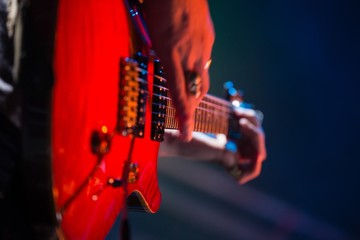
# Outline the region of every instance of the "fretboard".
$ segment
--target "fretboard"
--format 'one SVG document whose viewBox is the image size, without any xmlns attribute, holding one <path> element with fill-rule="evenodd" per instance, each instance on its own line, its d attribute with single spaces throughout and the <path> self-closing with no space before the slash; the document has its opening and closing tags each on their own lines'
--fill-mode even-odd
<svg viewBox="0 0 360 240">
<path fill-rule="evenodd" d="M 216 134 L 218 133 L 227 134 L 229 126 L 229 119 L 231 115 L 231 110 L 230 103 L 224 100 L 210 95 L 206 95 L 198 106 L 195 111 L 195 119 L 194 130 L 195 132 L 212 133 Z M 166 113 L 165 124 L 165 129 L 179 129 L 178 122 L 176 118 L 176 112 L 172 102 L 171 97 L 168 101 Z"/>
</svg>

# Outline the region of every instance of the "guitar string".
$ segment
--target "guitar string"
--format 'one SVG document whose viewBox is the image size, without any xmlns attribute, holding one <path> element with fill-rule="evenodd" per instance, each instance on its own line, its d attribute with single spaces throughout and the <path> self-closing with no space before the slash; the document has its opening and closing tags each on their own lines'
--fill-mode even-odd
<svg viewBox="0 0 360 240">
<path fill-rule="evenodd" d="M 195 125 L 207 126 L 203 128 L 212 129 L 216 127 L 211 127 L 211 125 L 218 124 L 220 123 L 215 121 L 222 121 L 220 122 L 227 121 L 232 116 L 231 112 L 224 108 L 212 109 L 206 108 L 207 105 L 211 104 L 204 101 L 200 103 L 200 104 L 196 109 L 195 116 L 194 114 L 195 120 Z M 159 103 L 152 103 L 153 105 L 162 106 L 166 108 L 166 113 L 165 113 L 167 118 L 164 123 L 171 125 L 170 128 L 178 128 L 177 124 L 178 124 L 176 117 L 175 119 L 176 110 L 174 106 L 163 105 Z M 156 94 L 157 95 L 172 101 L 171 98 Z M 152 112 L 153 115 L 164 114 L 159 112 Z M 146 90 L 141 90 L 144 92 L 149 92 Z M 147 100 L 150 96 L 146 96 Z M 201 106 L 205 105 L 205 108 Z M 152 123 L 158 123 L 157 121 Z M 217 106 L 214 104 L 211 105 Z M 205 120 L 198 120 L 203 119 Z"/>
<path fill-rule="evenodd" d="M 232 113 L 228 113 L 223 111 L 215 111 L 199 106 L 194 110 L 196 110 L 201 111 L 209 113 L 213 115 L 217 115 L 229 117 L 232 116 Z M 171 106 L 166 106 L 161 104 L 153 103 L 154 104 L 152 105 L 163 106 L 167 109 L 171 109 L 169 110 L 175 112 L 176 110 L 176 108 Z"/>
<path fill-rule="evenodd" d="M 205 103 L 205 104 L 214 106 L 215 108 L 223 110 L 225 112 L 231 112 L 229 109 L 232 105 L 229 103 L 227 106 L 216 104 L 217 98 L 213 97 L 210 95 L 206 95 L 202 100 L 200 103 Z M 173 100 L 171 97 L 163 95 L 157 93 L 153 93 L 152 96 L 162 97 L 171 101 Z M 132 90 L 142 91 L 142 93 L 149 93 L 149 91 L 147 90 L 132 87 Z M 141 82 L 149 84 L 142 79 L 138 81 Z M 168 88 L 159 86 L 159 88 L 163 90 Z M 213 98 L 216 99 L 211 101 L 206 98 Z M 153 86 L 156 86 L 154 83 Z M 225 100 L 224 101 L 225 103 Z"/>
<path fill-rule="evenodd" d="M 195 118 L 194 129 L 199 130 L 202 132 L 223 133 L 226 133 L 228 127 L 223 125 L 224 122 L 228 122 L 228 120 L 232 114 L 230 114 L 229 108 L 225 108 L 217 105 L 213 103 L 203 100 L 196 109 L 194 117 Z M 167 128 L 174 129 L 178 129 L 179 127 L 177 119 L 175 118 L 176 114 L 176 111 L 174 107 L 166 105 L 164 105 L 167 111 L 166 115 L 167 119 L 163 122 Z M 171 97 L 167 97 L 160 95 L 158 97 L 162 97 L 170 101 L 172 101 Z M 218 109 L 208 109 L 209 105 L 216 106 L 214 107 Z M 156 105 L 160 106 L 162 104 L 152 103 Z M 161 113 L 153 112 L 153 114 L 159 114 Z M 157 122 L 153 122 L 154 124 L 159 123 Z"/>
<path fill-rule="evenodd" d="M 212 123 L 214 124 L 217 121 L 223 119 L 227 120 L 233 115 L 231 110 L 232 104 L 225 100 L 209 95 L 205 95 L 201 101 L 196 109 L 195 118 L 198 118 L 195 123 L 195 125 L 200 126 L 203 124 L 207 125 L 210 123 L 208 118 L 215 117 L 216 120 Z M 152 96 L 154 96 L 168 100 L 167 104 L 165 105 L 167 118 L 164 123 L 176 128 L 179 126 L 176 118 L 175 120 L 176 109 L 172 105 L 172 101 L 173 101 L 171 97 L 155 93 L 152 93 Z M 158 75 L 149 73 L 147 70 L 136 66 L 137 73 L 146 74 L 149 76 L 165 82 L 168 80 Z M 153 83 L 152 85 L 154 90 L 158 89 L 161 91 L 168 91 L 170 90 L 166 87 Z M 144 79 L 140 77 L 136 77 L 136 81 L 146 85 L 150 83 Z M 141 93 L 149 93 L 148 89 L 133 88 L 132 89 L 137 91 L 141 90 Z M 205 112 L 205 121 L 199 121 L 199 119 L 203 119 L 204 114 Z M 159 113 L 153 112 L 153 114 L 161 114 Z M 150 98 L 149 94 L 146 99 Z M 161 106 L 161 104 L 155 104 Z M 209 108 L 210 105 L 213 108 Z M 210 113 L 209 116 L 206 114 Z"/>
<path fill-rule="evenodd" d="M 145 73 L 150 76 L 154 77 L 162 81 L 163 81 L 167 82 L 167 78 L 166 80 L 165 78 L 158 75 L 149 73 L 147 70 L 139 67 L 136 67 L 138 68 L 134 68 L 140 72 Z M 215 97 L 216 96 L 206 95 L 209 96 L 217 100 L 219 100 L 223 102 L 224 104 L 231 105 L 228 101 Z M 169 90 L 168 88 L 160 86 L 160 87 L 165 88 L 168 90 Z M 146 80 L 142 80 L 145 81 L 147 84 L 147 81 Z M 158 86 L 160 85 L 155 85 Z"/>
<path fill-rule="evenodd" d="M 150 74 L 147 70 L 140 67 L 136 67 L 135 69 L 139 72 L 146 73 L 148 75 L 155 77 L 161 81 L 168 82 L 166 81 L 168 80 L 163 77 L 156 74 Z"/>
<path fill-rule="evenodd" d="M 149 76 L 154 77 L 162 81 L 168 82 L 167 81 L 165 78 L 158 75 L 149 73 L 147 70 L 139 67 L 134 68 L 139 72 L 145 73 Z M 233 105 L 231 103 L 225 100 L 218 98 L 214 96 L 208 94 L 203 97 L 205 98 L 211 98 L 215 101 L 220 102 L 224 105 L 230 107 Z M 152 84 L 152 85 L 161 89 L 168 90 L 169 90 L 169 88 L 155 84 Z M 143 83 L 148 84 L 148 83 L 145 79 L 139 78 L 137 78 L 137 80 Z"/>
<path fill-rule="evenodd" d="M 209 105 L 210 104 L 214 106 L 219 109 L 219 108 L 228 110 L 233 105 L 227 101 L 224 100 L 210 95 L 205 95 L 201 102 Z M 167 82 L 167 80 L 165 78 L 158 75 L 149 73 L 146 69 L 139 67 L 135 67 L 135 71 L 136 69 L 138 73 L 146 74 L 149 76 L 155 77 L 161 81 L 163 81 Z M 156 88 L 160 89 L 160 91 L 165 90 L 165 91 L 169 91 L 169 89 L 163 86 L 158 85 L 154 83 L 152 85 Z M 147 85 L 148 83 L 149 82 L 144 79 L 139 77 L 135 79 L 137 80 L 135 81 L 143 83 Z M 206 99 L 211 98 L 214 103 L 212 103 L 208 100 Z M 172 100 L 171 98 L 164 96 L 160 96 L 165 98 L 169 98 L 167 99 Z M 216 102 L 222 105 L 219 105 L 213 104 Z M 141 89 L 145 92 L 148 93 L 148 91 Z M 226 112 L 232 112 L 230 111 L 223 111 Z M 157 95 L 153 93 L 153 95 L 157 96 Z M 140 89 L 135 89 L 138 90 Z"/>
<path fill-rule="evenodd" d="M 220 98 L 218 98 L 214 96 L 208 94 L 204 96 L 204 99 L 209 98 L 213 100 L 211 101 L 218 102 L 220 104 L 222 104 L 218 106 L 230 107 L 233 105 L 229 102 Z M 170 89 L 163 86 L 155 84 L 151 84 L 154 86 L 162 90 L 170 91 L 168 90 Z M 144 83 L 144 84 L 148 84 L 149 83 L 145 80 L 141 78 L 137 78 L 138 81 Z M 151 76 L 157 77 L 157 75 L 149 74 Z"/>
<path fill-rule="evenodd" d="M 210 116 L 208 117 L 217 116 L 226 116 L 223 118 L 229 118 L 232 116 L 232 112 L 227 109 L 222 108 L 212 109 L 207 108 L 207 106 L 211 105 L 211 103 L 204 102 L 202 101 L 199 106 L 194 110 L 199 111 L 203 111 L 199 113 L 205 113 L 203 112 L 209 113 Z M 153 105 L 162 106 L 166 108 L 164 109 L 169 109 L 174 111 L 175 113 L 176 108 L 171 105 L 165 105 L 158 103 L 152 103 Z M 166 98 L 171 101 L 173 100 L 169 98 L 162 96 L 162 97 Z M 170 117 L 170 116 L 167 111 L 167 113 L 166 115 Z M 149 99 L 150 95 L 145 98 Z M 204 105 L 206 106 L 201 106 Z"/>
<path fill-rule="evenodd" d="M 219 105 L 206 99 L 206 95 L 201 101 L 200 104 L 204 104 L 207 106 L 205 107 L 212 106 L 217 110 L 229 114 L 230 116 L 232 112 L 230 109 L 231 105 L 229 103 L 229 106 L 225 106 Z M 157 97 L 166 99 L 172 102 L 174 100 L 170 97 L 155 93 L 153 93 L 152 96 L 156 96 Z M 147 90 L 132 87 L 132 90 L 141 91 L 141 93 L 149 93 L 149 91 Z M 175 108 L 171 106 L 170 106 L 166 106 L 166 108 Z M 209 108 L 208 107 L 208 111 L 212 112 L 213 110 Z M 145 97 L 147 98 L 151 97 L 149 95 Z M 199 108 L 198 106 L 197 108 Z M 215 110 L 214 112 L 216 112 Z"/>
</svg>

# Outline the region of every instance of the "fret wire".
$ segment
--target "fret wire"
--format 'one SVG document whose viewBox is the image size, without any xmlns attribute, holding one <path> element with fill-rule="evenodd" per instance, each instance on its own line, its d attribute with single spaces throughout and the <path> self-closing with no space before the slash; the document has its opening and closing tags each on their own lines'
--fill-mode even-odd
<svg viewBox="0 0 360 240">
<path fill-rule="evenodd" d="M 203 103 L 204 104 L 216 106 L 217 109 L 220 109 L 224 111 L 225 112 L 231 112 L 230 108 L 231 110 L 231 107 L 229 106 L 224 106 L 218 105 L 214 103 L 210 103 L 204 100 L 203 100 L 199 103 Z M 171 97 L 170 99 L 169 97 L 169 101 L 172 101 Z"/>
<path fill-rule="evenodd" d="M 202 101 L 201 102 L 206 104 L 210 104 L 216 106 L 218 109 L 219 107 L 228 111 L 229 107 L 231 106 L 230 103 L 223 100 L 210 95 L 205 95 Z M 153 93 L 153 96 L 160 96 L 170 101 L 172 101 L 172 99 L 168 96 L 165 97 L 165 96 L 158 94 Z M 169 89 L 165 87 L 159 85 L 153 84 L 153 86 L 157 87 L 164 90 L 168 91 Z M 137 81 L 142 82 L 140 83 L 148 84 L 148 83 L 145 79 L 141 78 L 137 78 Z M 137 88 L 134 90 L 142 90 L 147 93 L 149 93 L 149 91 Z M 213 100 L 216 99 L 216 102 Z"/>
<path fill-rule="evenodd" d="M 223 130 L 223 125 L 224 123 L 222 117 L 220 117 L 219 121 L 220 119 L 219 130 L 220 131 L 222 132 Z"/>
<path fill-rule="evenodd" d="M 170 117 L 174 120 L 176 121 L 178 120 L 174 117 Z M 207 121 L 198 121 L 201 122 L 205 123 Z"/>
<path fill-rule="evenodd" d="M 222 112 L 222 109 L 210 108 L 211 105 L 207 105 L 203 103 L 205 102 L 200 102 L 199 106 L 196 109 L 197 112 L 198 110 L 203 115 L 204 115 L 204 111 L 211 112 L 215 114 L 216 115 L 214 116 L 219 115 L 223 116 L 224 115 L 228 117 L 231 114 L 228 114 L 228 111 L 224 112 Z M 170 103 L 169 101 L 168 104 L 167 108 L 175 109 L 172 105 L 171 101 Z M 156 104 L 155 102 L 154 104 Z M 174 112 L 173 110 L 172 112 Z"/>
<path fill-rule="evenodd" d="M 227 101 L 208 94 L 204 96 L 204 99 L 211 99 L 215 101 L 220 104 L 220 101 L 222 105 L 220 106 L 228 107 L 232 106 L 230 105 L 232 104 Z M 165 78 L 158 75 L 149 73 L 147 70 L 140 67 L 137 67 L 136 70 L 143 72 L 144 72 L 149 76 L 155 77 L 156 78 L 162 81 L 168 81 Z M 153 86 L 160 87 L 166 90 L 170 90 L 168 88 L 164 87 L 154 84 L 153 85 Z M 144 79 L 139 78 L 142 80 Z"/>
<path fill-rule="evenodd" d="M 214 131 L 210 131 L 205 127 L 202 129 L 198 129 L 195 131 L 204 132 L 221 133 L 227 134 L 225 133 L 227 133 L 226 128 L 223 128 L 219 130 Z M 165 128 L 175 129 L 178 129 L 178 126 L 175 124 L 172 125 Z M 205 120 L 203 121 L 198 121 L 198 122 L 203 124 L 204 127 L 206 123 L 207 123 L 209 122 Z M 177 119 L 173 117 L 171 117 L 172 121 L 177 122 Z"/>
<path fill-rule="evenodd" d="M 195 123 L 199 121 L 200 123 L 201 121 L 201 119 L 207 119 L 208 122 L 209 120 L 209 124 L 214 125 L 217 127 L 221 126 L 220 125 L 219 123 L 221 122 L 225 122 L 229 119 L 229 115 L 223 114 L 224 115 L 219 114 L 216 110 L 215 112 L 201 108 L 197 108 L 195 112 L 195 116 L 196 120 Z M 171 111 L 167 111 L 167 116 L 170 117 L 176 118 L 175 110 L 174 108 L 170 108 Z M 207 127 L 208 126 L 204 126 L 197 124 L 197 125 L 194 125 L 196 129 L 203 129 Z M 205 122 L 207 121 L 202 121 Z"/>
<path fill-rule="evenodd" d="M 162 96 L 164 95 L 156 94 L 154 92 L 153 96 L 161 97 L 167 99 L 169 102 L 173 100 L 172 99 L 168 97 Z M 209 104 L 206 102 L 200 101 L 202 102 L 200 102 L 202 106 L 204 106 L 204 109 L 206 109 L 206 106 L 214 106 L 214 104 L 205 105 L 203 104 Z M 231 112 L 228 108 L 224 109 L 226 108 L 221 108 L 220 110 L 226 113 L 231 113 Z M 137 90 L 141 90 L 146 93 L 149 93 L 149 91 L 141 89 L 135 89 Z M 168 104 L 171 105 L 170 107 L 166 106 L 168 108 L 175 108 L 173 107 L 172 107 L 172 103 Z M 215 113 L 215 110 L 213 110 L 210 108 L 211 109 L 206 111 L 214 111 Z M 146 97 L 149 98 L 149 96 Z"/>
<path fill-rule="evenodd" d="M 173 120 L 174 129 L 175 128 L 177 128 L 176 123 L 176 109 L 171 110 L 173 111 L 173 115 L 175 116 Z"/>
<path fill-rule="evenodd" d="M 213 106 L 211 105 L 204 105 L 207 103 L 203 102 L 200 102 L 200 105 L 198 105 L 202 107 L 198 107 L 195 109 L 200 109 L 204 111 L 211 112 L 217 113 L 215 114 L 217 115 L 221 115 L 229 113 L 231 113 L 231 111 L 223 111 L 223 109 L 207 108 L 207 106 Z M 173 107 L 171 103 L 167 105 L 169 106 L 165 106 L 168 110 L 168 108 L 175 109 L 175 107 Z M 158 94 L 152 94 L 155 96 L 160 96 L 164 98 L 169 98 Z M 154 103 L 152 104 L 159 105 L 161 104 Z M 147 93 L 149 92 L 145 90 L 144 90 L 143 91 Z M 150 96 L 146 97 L 149 98 L 149 97 Z"/>
<path fill-rule="evenodd" d="M 175 128 L 174 121 L 175 116 L 174 112 L 174 108 L 171 108 L 171 115 L 173 116 L 174 114 L 174 118 L 172 118 L 171 123 L 172 128 Z"/>
<path fill-rule="evenodd" d="M 208 94 L 204 96 L 201 102 L 203 102 L 207 104 L 211 104 L 222 108 L 227 109 L 232 106 L 231 105 L 230 103 L 224 100 Z M 148 81 L 142 78 L 137 78 L 137 81 L 142 82 L 140 83 L 148 84 Z M 165 87 L 159 85 L 153 84 L 153 86 L 157 87 L 164 90 L 168 91 L 169 89 Z M 171 101 L 172 101 L 171 97 L 169 96 L 162 96 L 165 98 Z M 158 94 L 152 94 L 158 96 L 160 95 Z M 138 88 L 135 90 L 139 90 Z M 148 94 L 148 91 L 144 91 L 147 92 Z"/>
<path fill-rule="evenodd" d="M 212 113 L 212 118 L 211 118 L 213 122 L 212 126 L 211 127 L 211 132 L 216 132 L 217 122 L 217 114 L 215 114 L 216 112 L 214 105 L 210 105 L 212 106 L 210 107 L 213 112 Z M 210 103 L 212 103 L 211 101 Z"/>
<path fill-rule="evenodd" d="M 166 106 L 166 113 L 170 114 L 170 108 L 169 110 Z M 168 119 L 168 125 L 170 125 L 170 119 Z"/>
<path fill-rule="evenodd" d="M 206 95 L 204 97 L 195 111 L 195 124 L 194 126 L 195 130 L 203 132 L 211 132 L 218 133 L 216 132 L 226 133 L 228 127 L 227 120 L 231 113 L 231 104 L 224 100 L 211 95 Z M 154 93 L 153 92 L 153 96 L 161 97 L 167 100 L 166 109 L 166 115 L 165 125 L 171 128 L 178 129 L 179 125 L 176 116 L 175 108 L 173 106 L 171 97 L 169 95 L 169 89 L 165 87 L 158 85 L 154 84 L 151 86 L 167 91 L 167 96 L 162 95 Z M 145 84 L 149 84 L 147 81 L 141 78 L 137 78 L 136 80 Z M 166 81 L 166 79 L 156 75 L 147 74 L 159 79 Z M 146 93 L 150 93 L 146 90 L 140 89 Z"/>
<path fill-rule="evenodd" d="M 216 99 L 216 101 L 221 102 L 219 101 L 223 102 L 224 100 L 217 98 L 214 97 L 210 95 L 205 95 L 201 103 L 209 105 L 216 106 L 217 109 L 221 109 L 222 111 L 230 113 L 231 112 L 229 102 L 227 105 L 217 104 L 214 102 L 212 102 L 212 99 Z M 160 94 L 153 93 L 152 96 L 156 96 L 164 98 L 170 102 L 172 102 L 172 101 L 171 97 L 162 95 Z M 137 81 L 147 84 L 149 83 L 145 80 L 141 78 L 137 78 L 139 80 Z M 144 92 L 145 93 L 149 93 L 149 91 L 147 90 L 142 89 L 138 88 L 135 88 L 135 90 L 139 91 L 139 90 Z M 162 89 L 164 89 L 169 90 L 166 88 L 162 87 L 158 85 L 153 84 L 153 86 L 156 86 Z"/>
<path fill-rule="evenodd" d="M 176 111 L 175 107 L 172 111 L 174 116 L 175 116 L 173 120 L 173 124 L 174 128 L 178 128 L 176 126 Z"/>
<path fill-rule="evenodd" d="M 204 104 L 206 103 L 203 103 L 204 121 L 205 119 L 204 123 L 205 122 L 204 128 L 204 132 L 208 132 L 209 131 L 208 128 L 209 124 L 208 126 L 209 116 L 209 110 L 208 110 L 206 105 Z"/>
<path fill-rule="evenodd" d="M 200 127 L 200 131 L 203 132 L 204 132 L 205 128 L 204 130 L 204 124 L 205 126 L 204 121 L 205 117 L 203 112 L 203 108 L 202 108 L 203 103 L 200 103 L 200 105 L 201 107 L 199 108 L 201 116 Z"/>
<path fill-rule="evenodd" d="M 218 127 L 219 131 L 223 132 L 221 131 L 223 131 L 223 127 L 224 123 L 223 117 L 220 116 L 219 119 L 219 126 Z"/>
<path fill-rule="evenodd" d="M 219 129 L 220 121 L 218 121 L 220 116 L 217 114 L 219 112 L 217 108 L 216 110 L 214 107 L 214 117 L 215 121 L 214 126 L 214 132 L 219 132 Z"/>
<path fill-rule="evenodd" d="M 171 115 L 174 116 L 174 118 L 172 118 L 171 123 L 172 128 L 175 128 L 174 121 L 175 117 L 174 111 L 176 110 L 173 108 L 171 110 Z"/>
<path fill-rule="evenodd" d="M 212 128 L 213 132 L 218 132 L 218 123 L 219 125 L 217 111 L 213 106 L 214 110 L 214 121 L 213 130 Z"/>
<path fill-rule="evenodd" d="M 216 130 L 220 132 L 221 131 L 221 127 L 223 123 L 221 115 L 217 115 L 217 119 Z"/>
<path fill-rule="evenodd" d="M 207 124 L 208 120 L 208 113 L 207 115 L 208 111 L 204 108 L 201 110 L 203 111 L 204 121 L 204 127 L 203 131 L 205 132 L 209 131 L 207 130 L 208 122 Z"/>
<path fill-rule="evenodd" d="M 197 110 L 199 113 L 199 129 L 198 129 L 201 133 L 202 131 L 203 122 L 202 124 L 203 118 L 203 114 L 201 108 L 198 108 Z"/>
<path fill-rule="evenodd" d="M 220 111 L 215 111 L 217 110 L 211 111 L 211 110 L 200 107 L 195 108 L 203 111 L 215 113 L 217 115 L 225 115 L 229 117 L 230 116 L 232 116 L 226 112 L 221 113 Z M 165 108 L 174 110 L 175 113 L 175 107 L 167 107 Z M 155 105 L 159 105 L 161 104 L 153 103 Z"/>
<path fill-rule="evenodd" d="M 178 122 L 175 117 L 174 122 L 175 120 L 175 125 L 176 129 L 180 129 L 179 128 Z M 175 112 L 175 110 L 173 111 Z M 177 113 L 175 113 L 175 114 L 176 114 Z"/>
<path fill-rule="evenodd" d="M 205 107 L 208 109 L 207 114 L 208 114 L 207 121 L 207 130 L 208 132 L 212 132 L 212 128 L 211 130 L 212 124 L 210 123 L 212 123 L 214 119 L 213 120 L 212 110 L 212 106 L 213 105 L 209 104 Z"/>
<path fill-rule="evenodd" d="M 217 115 L 224 115 L 224 114 L 228 116 L 229 116 L 231 115 L 227 112 L 221 112 L 218 110 L 213 110 L 212 112 L 212 110 L 200 107 L 195 108 L 198 109 L 199 109 L 210 112 L 217 113 Z M 171 107 L 173 106 L 169 107 L 166 108 L 176 109 L 174 108 L 176 107 Z M 159 104 L 153 103 L 154 105 L 158 105 Z"/>
<path fill-rule="evenodd" d="M 175 117 L 173 118 L 172 119 L 171 124 L 172 128 L 175 128 L 174 121 Z M 172 108 L 171 111 L 171 115 L 175 115 L 174 112 L 174 108 Z"/>
<path fill-rule="evenodd" d="M 231 103 L 227 101 L 216 97 L 208 94 L 206 95 L 205 95 L 203 99 L 206 100 L 210 100 L 210 99 L 218 103 L 220 107 L 221 106 L 226 107 L 231 107 Z M 158 75 L 149 73 L 147 70 L 140 67 L 137 67 L 136 70 L 140 71 L 147 74 L 149 76 L 155 77 L 156 78 L 162 81 L 167 81 L 166 79 Z M 161 88 L 166 90 L 170 90 L 167 88 L 159 85 L 153 84 L 153 86 Z M 149 83 L 145 80 L 141 78 L 136 78 L 140 81 L 146 84 L 148 84 Z"/>
<path fill-rule="evenodd" d="M 176 110 L 174 107 L 173 112 L 174 117 L 175 115 L 173 122 L 174 128 L 177 128 L 176 123 Z"/>
<path fill-rule="evenodd" d="M 166 124 L 165 128 L 168 128 L 169 127 L 170 115 L 170 110 L 166 105 Z"/>
<path fill-rule="evenodd" d="M 216 132 L 220 132 L 221 130 L 221 126 L 222 122 L 220 117 L 217 117 L 217 121 L 216 119 L 217 123 L 215 126 L 215 130 Z"/>
<path fill-rule="evenodd" d="M 194 128 L 196 132 L 198 128 L 197 129 L 198 123 L 198 119 L 199 121 L 197 112 L 195 109 L 194 116 Z"/>
<path fill-rule="evenodd" d="M 201 114 L 201 110 L 198 108 L 197 107 L 195 111 L 197 112 L 198 118 L 198 124 L 197 131 L 201 132 L 201 121 L 202 117 Z M 199 105 L 200 107 L 201 102 Z"/>
<path fill-rule="evenodd" d="M 196 131 L 200 131 L 200 127 L 201 115 L 200 111 L 197 107 L 195 110 L 195 114 L 197 115 L 197 124 Z"/>
<path fill-rule="evenodd" d="M 208 111 L 205 110 L 205 114 L 206 118 L 205 116 L 206 122 L 206 126 L 205 124 L 206 129 L 205 130 L 206 132 L 210 132 L 209 126 L 210 128 L 211 115 L 210 113 L 212 112 Z"/>
<path fill-rule="evenodd" d="M 202 109 L 198 108 L 196 110 L 198 114 L 199 118 L 198 129 L 197 129 L 200 133 L 201 131 L 201 121 L 203 120 L 203 116 L 201 112 L 201 110 Z"/>
</svg>

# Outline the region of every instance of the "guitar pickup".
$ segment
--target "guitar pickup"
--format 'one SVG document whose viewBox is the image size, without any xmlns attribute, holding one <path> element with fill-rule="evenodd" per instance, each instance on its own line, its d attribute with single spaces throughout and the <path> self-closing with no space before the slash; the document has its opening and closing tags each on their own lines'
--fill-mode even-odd
<svg viewBox="0 0 360 240">
<path fill-rule="evenodd" d="M 154 63 L 153 93 L 152 104 L 152 111 L 151 134 L 151 139 L 155 141 L 159 141 L 160 142 L 164 140 L 164 132 L 167 106 L 168 102 L 168 89 L 166 88 L 166 84 L 165 80 L 162 76 L 163 71 L 159 61 L 157 59 Z"/>
</svg>

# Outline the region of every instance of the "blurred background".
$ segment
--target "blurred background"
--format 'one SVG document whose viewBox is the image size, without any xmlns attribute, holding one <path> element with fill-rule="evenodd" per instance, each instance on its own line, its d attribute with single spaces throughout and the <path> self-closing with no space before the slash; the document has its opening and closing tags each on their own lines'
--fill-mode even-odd
<svg viewBox="0 0 360 240">
<path fill-rule="evenodd" d="M 216 40 L 213 52 L 213 63 L 210 70 L 212 82 L 210 94 L 222 96 L 222 84 L 231 79 L 237 87 L 244 90 L 246 101 L 252 103 L 265 114 L 264 125 L 267 137 L 268 159 L 264 162 L 261 177 L 243 186 L 237 185 L 219 165 L 180 159 L 159 159 L 159 175 L 163 201 L 160 211 L 155 215 L 136 213 L 129 215 L 133 239 L 323 239 L 360 239 L 360 224 L 358 218 L 360 214 L 359 168 L 360 102 L 358 98 L 360 74 L 360 1 L 309 0 L 295 1 L 276 0 L 268 1 L 263 0 L 253 1 L 209 0 L 216 33 Z M 109 235 L 109 239 L 118 239 L 119 235 L 115 227 Z"/>
</svg>

